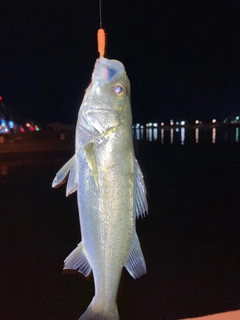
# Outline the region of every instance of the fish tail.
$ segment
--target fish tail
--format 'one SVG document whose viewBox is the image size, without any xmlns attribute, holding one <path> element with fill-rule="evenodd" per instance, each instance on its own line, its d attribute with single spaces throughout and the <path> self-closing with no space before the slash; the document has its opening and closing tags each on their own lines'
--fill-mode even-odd
<svg viewBox="0 0 240 320">
<path fill-rule="evenodd" d="M 119 316 L 117 308 L 116 304 L 113 310 L 108 311 L 110 312 L 102 311 L 100 308 L 94 301 L 94 298 L 92 301 L 85 312 L 80 318 L 79 320 L 119 320 Z"/>
</svg>

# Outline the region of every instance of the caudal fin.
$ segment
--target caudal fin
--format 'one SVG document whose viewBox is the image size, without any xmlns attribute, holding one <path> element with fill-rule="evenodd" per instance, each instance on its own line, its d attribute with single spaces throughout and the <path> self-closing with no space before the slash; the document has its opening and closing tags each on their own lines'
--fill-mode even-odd
<svg viewBox="0 0 240 320">
<path fill-rule="evenodd" d="M 92 301 L 85 312 L 79 319 L 80 320 L 119 320 L 119 316 L 117 308 L 116 304 L 114 308 L 115 309 L 109 310 L 109 312 L 103 311 L 102 312 L 101 308 L 94 303 L 94 298 Z"/>
</svg>

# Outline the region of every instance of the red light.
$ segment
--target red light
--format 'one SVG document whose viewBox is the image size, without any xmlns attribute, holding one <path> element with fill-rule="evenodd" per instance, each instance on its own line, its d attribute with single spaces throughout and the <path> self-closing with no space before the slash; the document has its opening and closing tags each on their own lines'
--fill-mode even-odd
<svg viewBox="0 0 240 320">
<path fill-rule="evenodd" d="M 20 129 L 21 132 L 25 132 L 25 129 L 23 128 Z"/>
<path fill-rule="evenodd" d="M 33 131 L 36 129 L 34 127 L 30 127 L 30 130 Z"/>
<path fill-rule="evenodd" d="M 0 101 L 4 100 L 3 99 L 1 95 L 0 97 Z"/>
</svg>

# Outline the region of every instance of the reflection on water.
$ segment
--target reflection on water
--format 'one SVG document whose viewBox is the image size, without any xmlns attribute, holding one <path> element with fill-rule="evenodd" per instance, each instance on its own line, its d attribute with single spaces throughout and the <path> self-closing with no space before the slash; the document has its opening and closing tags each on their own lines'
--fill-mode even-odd
<svg viewBox="0 0 240 320">
<path fill-rule="evenodd" d="M 136 129 L 136 139 L 139 140 L 140 140 L 140 130 L 138 129 Z"/>
<path fill-rule="evenodd" d="M 155 128 L 153 130 L 153 139 L 156 140 L 158 139 L 158 130 L 159 129 Z"/>
<path fill-rule="evenodd" d="M 183 126 L 181 129 L 181 143 L 183 146 L 185 139 L 185 129 Z"/>
<path fill-rule="evenodd" d="M 237 126 L 235 134 L 235 140 L 238 144 L 239 140 L 239 129 Z"/>
<path fill-rule="evenodd" d="M 212 128 L 212 143 L 214 144 L 216 141 L 216 128 Z"/>
<path fill-rule="evenodd" d="M 165 129 L 161 128 L 161 144 L 164 144 L 164 130 Z"/>
<path fill-rule="evenodd" d="M 147 128 L 146 131 L 146 139 L 150 141 L 152 141 L 152 128 Z"/>
<path fill-rule="evenodd" d="M 195 131 L 195 142 L 198 143 L 199 143 L 199 128 L 196 128 Z"/>
<path fill-rule="evenodd" d="M 174 130 L 172 127 L 170 130 L 170 142 L 172 145 L 173 142 L 174 134 Z"/>
<path fill-rule="evenodd" d="M 213 143 L 211 144 L 220 143 L 240 143 L 239 134 L 239 127 L 235 127 L 225 128 L 221 127 L 205 128 L 204 127 L 188 128 L 183 127 L 177 128 L 165 128 L 151 127 L 145 128 L 141 127 L 133 130 L 134 139 L 141 140 L 156 141 L 160 140 L 161 144 L 179 144 L 183 145 L 186 143 Z"/>
</svg>

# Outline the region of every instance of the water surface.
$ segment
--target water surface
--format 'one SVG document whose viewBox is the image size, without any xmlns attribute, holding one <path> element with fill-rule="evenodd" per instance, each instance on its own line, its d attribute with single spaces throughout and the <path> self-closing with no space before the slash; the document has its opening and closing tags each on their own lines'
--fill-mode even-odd
<svg viewBox="0 0 240 320">
<path fill-rule="evenodd" d="M 217 140 L 220 133 L 216 135 L 216 143 L 210 142 L 206 144 L 196 143 L 194 134 L 192 144 L 185 142 L 191 136 L 186 129 L 184 144 L 181 144 L 181 132 L 175 134 L 170 145 L 171 132 L 165 132 L 164 144 L 161 143 L 161 134 L 156 141 L 135 140 L 136 155 L 142 168 L 148 192 L 149 216 L 137 221 L 137 230 L 147 266 L 148 274 L 134 281 L 124 269 L 118 297 L 120 320 L 173 320 L 236 309 L 239 309 L 240 267 L 240 239 L 239 235 L 240 223 L 239 205 L 240 191 L 240 143 L 217 144 Z M 0 274 L 0 318 L 4 320 L 22 319 L 27 320 L 61 320 L 78 319 L 85 310 L 93 297 L 94 291 L 92 278 L 87 279 L 75 272 L 62 272 L 63 261 L 80 240 L 79 222 L 76 195 L 65 196 L 65 187 L 51 189 L 51 183 L 57 170 L 72 156 L 72 152 L 24 153 L 15 154 L 11 161 L 8 175 L 0 175 L 1 207 L 0 241 L 1 245 Z M 4 160 L 10 162 L 11 156 L 7 155 Z M 200 131 L 199 140 L 203 139 Z"/>
<path fill-rule="evenodd" d="M 210 128 L 202 127 L 190 128 L 180 127 L 174 128 L 154 127 L 150 128 L 142 128 L 134 129 L 133 132 L 134 138 L 137 140 L 160 141 L 162 145 L 163 144 L 180 144 L 182 145 L 190 143 L 213 143 L 211 144 L 220 143 L 240 143 L 239 132 L 239 127 L 214 127 Z"/>
</svg>

